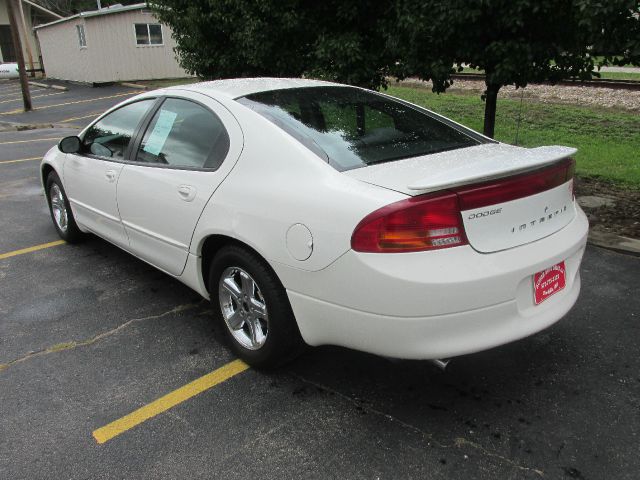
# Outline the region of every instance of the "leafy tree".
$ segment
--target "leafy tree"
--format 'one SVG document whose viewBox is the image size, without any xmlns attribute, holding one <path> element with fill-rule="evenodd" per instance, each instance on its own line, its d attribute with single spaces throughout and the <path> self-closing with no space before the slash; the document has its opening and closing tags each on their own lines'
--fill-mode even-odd
<svg viewBox="0 0 640 480">
<path fill-rule="evenodd" d="M 493 137 L 498 93 L 502 86 L 511 85 L 521 88 L 532 82 L 546 81 L 555 82 L 568 77 L 591 78 L 600 64 L 640 63 L 640 21 L 631 14 L 639 11 L 639 0 L 395 0 L 388 2 L 368 0 L 157 0 L 151 4 L 161 21 L 171 26 L 177 45 L 176 52 L 182 67 L 189 72 L 205 78 L 221 78 L 255 76 L 308 76 L 328 79 L 375 89 L 385 85 L 388 75 L 400 77 L 414 76 L 433 81 L 433 91 L 442 92 L 452 84 L 451 75 L 466 65 L 486 71 L 484 133 Z"/>
<path fill-rule="evenodd" d="M 399 77 L 416 75 L 425 80 L 432 80 L 434 92 L 443 92 L 452 84 L 451 74 L 462 70 L 463 66 L 484 70 L 486 77 L 484 134 L 493 137 L 498 92 L 503 85 L 514 85 L 518 88 L 524 87 L 530 82 L 548 81 L 555 82 L 568 77 L 591 78 L 597 65 L 595 54 L 604 54 L 601 63 L 609 64 L 640 63 L 640 22 L 631 14 L 639 10 L 638 0 L 479 0 L 475 1 L 461 0 L 396 0 L 397 24 L 396 35 L 390 38 L 391 47 L 400 61 L 394 72 Z"/>
<path fill-rule="evenodd" d="M 387 72 L 385 23 L 393 7 L 389 4 L 372 0 L 330 0 L 319 2 L 311 0 L 160 0 L 151 4 L 162 22 L 170 25 L 177 43 L 176 51 L 181 66 L 190 73 L 206 78 L 220 78 L 258 76 L 313 76 L 373 88 L 384 84 Z"/>
</svg>

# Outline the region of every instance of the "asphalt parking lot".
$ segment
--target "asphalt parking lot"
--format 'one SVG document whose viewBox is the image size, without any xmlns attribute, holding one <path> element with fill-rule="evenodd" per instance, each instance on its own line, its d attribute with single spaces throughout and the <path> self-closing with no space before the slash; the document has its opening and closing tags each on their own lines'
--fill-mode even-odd
<svg viewBox="0 0 640 480">
<path fill-rule="evenodd" d="M 0 82 L 0 122 L 53 123 L 56 128 L 0 132 L 0 478 L 188 478 L 539 479 L 636 479 L 640 470 L 640 317 L 640 258 L 588 247 L 582 269 L 583 289 L 577 305 L 564 320 L 538 335 L 494 350 L 455 359 L 445 373 L 426 362 L 392 360 L 332 347 L 313 348 L 288 367 L 268 374 L 242 367 L 223 343 L 222 330 L 211 322 L 209 305 L 185 286 L 96 237 L 74 246 L 58 242 L 39 184 L 37 159 L 61 137 L 72 134 L 104 109 L 138 92 L 122 87 L 93 88 L 73 86 L 59 95 L 44 96 L 55 90 L 33 91 L 35 112 L 19 113 L 15 82 Z"/>
</svg>

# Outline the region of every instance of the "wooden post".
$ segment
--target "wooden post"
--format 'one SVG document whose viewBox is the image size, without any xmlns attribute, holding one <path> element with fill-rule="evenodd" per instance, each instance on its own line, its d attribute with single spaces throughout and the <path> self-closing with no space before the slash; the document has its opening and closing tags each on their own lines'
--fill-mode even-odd
<svg viewBox="0 0 640 480">
<path fill-rule="evenodd" d="M 22 92 L 24 106 L 24 110 L 28 111 L 32 110 L 32 106 L 31 99 L 24 61 L 22 47 L 15 14 L 15 4 L 16 0 L 7 0 L 7 7 L 12 37 L 18 65 L 19 75 Z"/>
<path fill-rule="evenodd" d="M 28 57 L 29 66 L 31 71 L 32 78 L 35 74 L 34 69 L 33 57 L 32 53 L 31 44 L 28 36 L 26 22 L 24 12 L 23 4 L 22 0 L 18 0 L 17 2 L 21 19 L 22 28 L 23 36 Z"/>
</svg>

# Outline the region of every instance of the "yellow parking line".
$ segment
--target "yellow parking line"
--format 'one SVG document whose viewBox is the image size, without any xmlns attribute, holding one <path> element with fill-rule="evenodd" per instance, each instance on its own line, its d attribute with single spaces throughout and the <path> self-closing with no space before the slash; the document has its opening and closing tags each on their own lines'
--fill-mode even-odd
<svg viewBox="0 0 640 480">
<path fill-rule="evenodd" d="M 0 89 L 0 94 L 10 94 L 22 92 L 20 88 L 10 87 L 5 87 Z"/>
<path fill-rule="evenodd" d="M 215 386 L 248 369 L 248 365 L 240 360 L 235 360 L 220 368 L 195 380 L 184 386 L 166 395 L 103 427 L 99 428 L 92 433 L 97 443 L 102 444 L 126 431 L 163 412 Z"/>
<path fill-rule="evenodd" d="M 59 137 L 48 137 L 46 138 L 32 139 L 26 140 L 12 141 L 0 142 L 0 145 L 11 144 L 25 143 L 41 141 L 52 140 L 58 140 L 61 138 Z"/>
<path fill-rule="evenodd" d="M 76 120 L 94 117 L 96 117 L 102 113 L 103 112 L 97 112 L 89 115 L 78 117 L 74 117 L 63 120 L 57 123 L 67 123 Z"/>
<path fill-rule="evenodd" d="M 34 109 L 35 110 L 39 110 L 57 107 L 68 105 L 91 102 L 104 99 L 116 98 L 118 97 L 135 95 L 140 92 L 129 92 L 127 93 L 117 94 L 109 96 L 100 97 L 87 99 L 68 102 L 58 104 L 41 106 Z M 0 112 L 0 115 L 6 115 L 19 113 L 23 112 L 23 109 L 16 109 L 11 111 L 5 112 Z"/>
<path fill-rule="evenodd" d="M 6 164 L 23 162 L 36 160 L 40 160 L 43 158 L 41 157 L 30 157 L 32 158 L 28 158 L 9 160 L 4 160 L 0 161 L 0 164 Z"/>
<path fill-rule="evenodd" d="M 61 245 L 66 243 L 63 239 L 55 241 L 26 248 L 5 253 L 0 254 L 0 260 L 12 257 L 45 249 Z"/>
<path fill-rule="evenodd" d="M 66 93 L 67 92 L 58 92 L 54 93 L 50 93 L 41 95 L 35 95 L 31 96 L 32 99 L 37 98 L 45 97 L 54 95 L 58 95 Z M 17 96 L 16 98 L 8 99 L 0 101 L 0 104 L 14 102 L 23 100 L 21 96 Z"/>
<path fill-rule="evenodd" d="M 3 89 L 5 90 L 0 89 L 0 97 L 7 95 L 17 95 L 22 93 L 21 89 L 19 88 L 17 89 Z M 36 93 L 46 89 L 30 89 L 30 93 Z"/>
</svg>

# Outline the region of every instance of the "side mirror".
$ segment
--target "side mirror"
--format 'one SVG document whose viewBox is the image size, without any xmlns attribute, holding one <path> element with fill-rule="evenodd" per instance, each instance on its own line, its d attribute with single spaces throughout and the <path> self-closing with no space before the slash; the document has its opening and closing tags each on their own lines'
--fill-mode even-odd
<svg viewBox="0 0 640 480">
<path fill-rule="evenodd" d="M 79 137 L 75 136 L 69 136 L 60 140 L 58 147 L 61 152 L 66 153 L 78 153 L 81 148 L 81 142 Z"/>
</svg>

